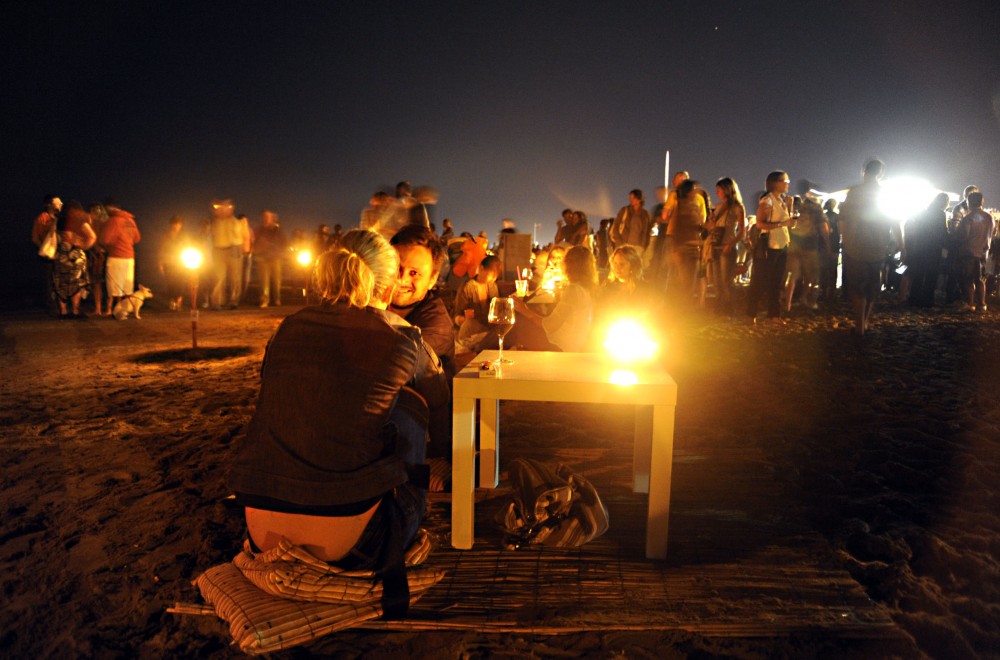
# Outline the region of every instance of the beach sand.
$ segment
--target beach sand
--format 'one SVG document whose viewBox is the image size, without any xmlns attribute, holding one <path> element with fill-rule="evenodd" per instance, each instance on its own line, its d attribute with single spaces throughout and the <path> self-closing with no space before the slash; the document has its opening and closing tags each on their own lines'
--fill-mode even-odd
<svg viewBox="0 0 1000 660">
<path fill-rule="evenodd" d="M 996 402 L 1000 314 L 915 313 L 883 303 L 873 332 L 861 340 L 850 335 L 844 309 L 796 316 L 779 328 L 752 328 L 708 315 L 670 323 L 667 363 L 679 386 L 675 448 L 710 468 L 711 479 L 696 479 L 693 464 L 675 461 L 672 516 L 678 521 L 705 502 L 741 513 L 750 528 L 807 530 L 824 538 L 840 567 L 849 571 L 874 601 L 888 608 L 907 641 L 881 650 L 888 656 L 996 657 L 1000 646 L 1000 497 L 1000 405 Z M 190 353 L 190 317 L 149 304 L 140 320 L 57 321 L 35 312 L 0 315 L 0 496 L 5 514 L 0 522 L 0 653 L 7 657 L 236 657 L 223 623 L 214 618 L 166 614 L 167 606 L 198 599 L 190 581 L 205 569 L 234 556 L 243 535 L 241 512 L 227 503 L 224 479 L 230 457 L 252 414 L 265 342 L 289 308 L 201 314 L 199 354 Z M 588 633 L 547 637 L 459 632 L 386 632 L 366 630 L 341 633 L 317 648 L 332 656 L 399 657 L 705 657 L 807 657 L 836 655 L 821 634 L 799 639 L 711 639 L 685 633 Z M 517 404 L 515 432 L 530 436 L 533 428 L 545 428 L 544 442 L 587 444 L 588 410 L 553 417 L 550 409 Z M 748 471 L 769 476 L 767 492 L 739 492 L 730 486 Z M 699 539 L 671 536 L 671 554 L 697 556 Z M 307 657 L 310 647 L 278 656 Z M 578 420 L 574 427 L 552 422 L 561 418 Z"/>
</svg>

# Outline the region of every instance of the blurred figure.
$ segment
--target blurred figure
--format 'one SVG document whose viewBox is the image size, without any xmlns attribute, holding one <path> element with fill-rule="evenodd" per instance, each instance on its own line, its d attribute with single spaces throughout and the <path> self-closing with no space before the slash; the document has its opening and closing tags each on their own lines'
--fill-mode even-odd
<svg viewBox="0 0 1000 660">
<path fill-rule="evenodd" d="M 443 244 L 447 245 L 448 241 L 454 238 L 454 232 L 450 218 L 445 218 L 442 222 L 442 232 L 440 238 Z"/>
<path fill-rule="evenodd" d="M 801 278 L 802 286 L 802 302 L 810 310 L 818 309 L 820 266 L 820 247 L 829 231 L 822 208 L 807 195 L 794 198 L 796 222 L 790 231 L 790 240 L 787 267 L 788 272 L 785 290 L 786 312 L 791 312 L 797 283 Z"/>
<path fill-rule="evenodd" d="M 862 337 L 870 328 L 874 307 L 882 286 L 882 271 L 889 249 L 894 228 L 897 236 L 903 236 L 899 224 L 892 221 L 880 210 L 878 198 L 881 190 L 880 181 L 884 172 L 884 164 L 876 159 L 864 164 L 863 181 L 849 190 L 841 210 L 840 221 L 843 245 L 845 282 L 851 302 L 855 324 L 853 332 Z"/>
<path fill-rule="evenodd" d="M 566 207 L 561 213 L 561 218 L 557 222 L 557 230 L 553 239 L 553 245 L 559 245 L 559 244 L 567 241 L 566 235 L 572 230 L 572 228 L 574 221 L 574 214 L 572 210 Z"/>
<path fill-rule="evenodd" d="M 975 191 L 969 194 L 966 201 L 968 209 L 956 228 L 956 232 L 960 240 L 960 259 L 964 297 L 971 310 L 987 311 L 985 296 L 985 270 L 986 260 L 996 228 L 993 217 L 983 209 L 983 196 L 981 192 Z"/>
<path fill-rule="evenodd" d="M 260 271 L 261 281 L 261 293 L 259 303 L 259 308 L 266 308 L 272 303 L 276 306 L 281 306 L 282 274 L 284 262 L 288 253 L 288 246 L 285 235 L 279 224 L 278 214 L 270 210 L 266 210 L 261 213 L 261 221 L 255 233 L 254 254 Z"/>
<path fill-rule="evenodd" d="M 652 219 L 655 224 L 657 236 L 651 247 L 644 256 L 644 262 L 647 278 L 656 282 L 659 287 L 665 286 L 667 277 L 669 255 L 672 250 L 671 241 L 668 229 L 677 209 L 677 190 L 684 181 L 691 179 L 688 171 L 677 171 L 672 178 L 672 188 L 668 191 L 662 187 L 658 191 L 658 200 L 661 193 L 665 195 L 661 203 L 656 205 L 657 213 Z"/>
<path fill-rule="evenodd" d="M 135 280 L 135 253 L 134 246 L 142 239 L 133 215 L 121 209 L 115 199 L 104 200 L 104 206 L 110 217 L 103 228 L 98 240 L 107 251 L 106 274 L 107 291 L 110 298 L 109 305 L 113 308 L 122 297 L 130 295 L 134 292 Z"/>
<path fill-rule="evenodd" d="M 332 248 L 340 245 L 343 238 L 343 229 L 341 224 L 337 223 L 334 227 L 329 237 L 329 247 Z"/>
<path fill-rule="evenodd" d="M 212 218 L 210 226 L 210 232 L 212 243 L 212 264 L 214 280 L 211 296 L 212 309 L 219 310 L 226 308 L 237 309 L 242 279 L 243 253 L 245 243 L 248 239 L 245 226 L 233 214 L 234 205 L 230 199 L 221 199 L 212 201 Z"/>
<path fill-rule="evenodd" d="M 243 241 L 241 255 L 241 271 L 240 286 L 237 296 L 237 301 L 241 302 L 249 286 L 251 274 L 253 258 L 253 252 L 252 252 L 254 237 L 252 229 L 250 227 L 248 217 L 244 214 L 240 214 L 236 216 L 240 226 L 240 231 L 243 237 Z"/>
<path fill-rule="evenodd" d="M 170 311 L 177 311 L 182 309 L 182 299 L 188 281 L 181 258 L 183 251 L 191 246 L 190 240 L 183 228 L 183 217 L 176 215 L 170 218 L 168 229 L 160 244 L 158 263 L 159 271 L 164 280 Z"/>
<path fill-rule="evenodd" d="M 829 232 L 823 241 L 820 255 L 821 261 L 820 284 L 822 301 L 832 303 L 836 296 L 838 275 L 838 268 L 840 260 L 841 240 L 838 205 L 837 200 L 831 197 L 824 202 L 823 210 Z"/>
<path fill-rule="evenodd" d="M 377 192 L 370 198 L 368 206 L 362 212 L 360 222 L 360 228 L 377 232 L 389 241 L 400 227 L 397 223 L 396 206 L 393 198 L 385 192 Z"/>
<path fill-rule="evenodd" d="M 976 185 L 967 185 L 963 191 L 963 199 L 951 209 L 948 224 L 949 241 L 947 248 L 947 255 L 944 260 L 945 264 L 946 280 L 945 284 L 946 304 L 951 304 L 962 301 L 963 297 L 962 285 L 963 277 L 960 253 L 962 246 L 962 239 L 958 235 L 956 231 L 962 220 L 969 212 L 968 198 L 971 193 L 980 191 Z"/>
<path fill-rule="evenodd" d="M 915 307 L 928 308 L 934 305 L 938 278 L 941 268 L 941 255 L 948 242 L 947 217 L 946 212 L 949 202 L 948 193 L 939 193 L 923 212 L 907 222 L 905 232 L 907 273 L 910 277 L 910 291 L 909 304 Z"/>
<path fill-rule="evenodd" d="M 683 304 L 689 303 L 694 290 L 694 286 L 701 249 L 701 233 L 707 218 L 707 207 L 704 196 L 699 192 L 697 181 L 686 179 L 676 189 L 676 204 L 671 214 L 667 229 L 669 249 L 668 262 L 667 289 L 673 299 Z"/>
<path fill-rule="evenodd" d="M 327 251 L 331 245 L 331 236 L 329 228 L 326 224 L 320 223 L 313 237 L 312 252 L 314 258 L 318 258 L 323 253 Z"/>
</svg>

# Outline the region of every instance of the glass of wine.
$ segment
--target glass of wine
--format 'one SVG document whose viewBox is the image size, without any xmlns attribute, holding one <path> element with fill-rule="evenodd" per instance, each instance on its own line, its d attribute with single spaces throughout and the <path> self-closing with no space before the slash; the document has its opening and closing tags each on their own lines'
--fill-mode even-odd
<svg viewBox="0 0 1000 660">
<path fill-rule="evenodd" d="M 513 364 L 512 360 L 505 360 L 503 357 L 503 344 L 505 335 L 509 332 L 515 323 L 514 302 L 510 297 L 498 297 L 491 299 L 488 316 L 488 321 L 499 338 L 499 347 L 498 364 Z"/>
</svg>

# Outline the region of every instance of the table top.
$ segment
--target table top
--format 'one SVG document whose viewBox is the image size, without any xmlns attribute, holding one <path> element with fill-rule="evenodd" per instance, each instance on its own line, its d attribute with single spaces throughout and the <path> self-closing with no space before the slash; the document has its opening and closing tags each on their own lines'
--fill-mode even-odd
<svg viewBox="0 0 1000 660">
<path fill-rule="evenodd" d="M 456 397 L 549 401 L 567 401 L 605 403 L 625 403 L 645 405 L 675 405 L 677 387 L 675 382 L 660 364 L 627 366 L 614 364 L 602 355 L 594 353 L 541 352 L 533 351 L 505 351 L 505 359 L 513 359 L 513 364 L 503 364 L 498 375 L 480 375 L 483 362 L 495 362 L 498 352 L 492 350 L 479 353 L 454 379 L 454 393 Z"/>
</svg>

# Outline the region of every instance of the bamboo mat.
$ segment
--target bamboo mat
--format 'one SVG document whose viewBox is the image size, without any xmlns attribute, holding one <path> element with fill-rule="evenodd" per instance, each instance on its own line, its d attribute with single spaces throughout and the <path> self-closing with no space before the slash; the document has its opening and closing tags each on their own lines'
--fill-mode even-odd
<svg viewBox="0 0 1000 660">
<path fill-rule="evenodd" d="M 708 462 L 693 452 L 676 451 L 669 556 L 665 562 L 644 559 L 645 496 L 629 492 L 630 453 L 602 448 L 541 449 L 538 459 L 572 464 L 593 480 L 610 510 L 611 528 L 607 534 L 579 549 L 565 550 L 536 546 L 506 551 L 493 518 L 510 491 L 477 489 L 475 545 L 463 552 L 450 547 L 450 501 L 446 493 L 430 497 L 427 525 L 440 541 L 426 565 L 445 570 L 447 575 L 413 607 L 405 622 L 367 621 L 359 627 L 384 630 L 466 630 L 544 634 L 564 634 L 600 630 L 676 630 L 721 637 L 771 637 L 802 633 L 861 639 L 896 638 L 900 633 L 885 607 L 873 602 L 847 571 L 839 567 L 826 540 L 812 530 L 772 516 L 754 517 L 755 499 L 777 497 L 766 476 L 743 451 L 728 457 L 717 451 Z M 747 467 L 743 472 L 726 467 L 733 488 L 743 491 L 740 510 L 732 508 L 730 490 L 698 488 L 693 482 L 710 479 L 713 468 L 729 460 Z M 531 455 L 530 447 L 518 452 L 518 456 Z"/>
</svg>

